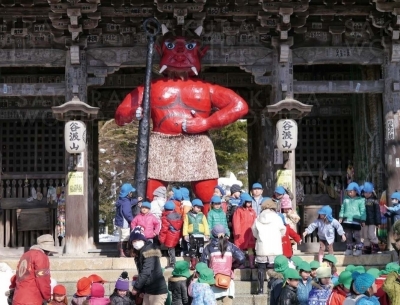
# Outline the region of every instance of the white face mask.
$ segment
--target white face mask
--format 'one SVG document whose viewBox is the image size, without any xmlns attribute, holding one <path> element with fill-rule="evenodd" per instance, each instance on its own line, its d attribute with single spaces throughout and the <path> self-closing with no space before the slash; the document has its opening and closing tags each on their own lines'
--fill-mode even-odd
<svg viewBox="0 0 400 305">
<path fill-rule="evenodd" d="M 134 248 L 134 249 L 139 250 L 143 247 L 145 243 L 143 242 L 145 241 L 140 240 L 138 241 L 137 241 L 133 243 L 132 244 Z"/>
</svg>

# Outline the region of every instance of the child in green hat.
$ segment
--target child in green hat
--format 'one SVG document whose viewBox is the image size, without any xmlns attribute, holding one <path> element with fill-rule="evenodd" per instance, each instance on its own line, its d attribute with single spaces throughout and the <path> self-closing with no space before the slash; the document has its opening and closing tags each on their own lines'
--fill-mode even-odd
<svg viewBox="0 0 400 305">
<path fill-rule="evenodd" d="M 284 281 L 284 273 L 289 267 L 288 258 L 283 255 L 279 255 L 275 257 L 274 264 L 274 269 L 268 269 L 267 274 L 269 279 L 268 283 L 268 287 L 270 290 L 270 304 L 278 304 L 280 296 Z"/>
<path fill-rule="evenodd" d="M 172 275 L 168 280 L 168 289 L 172 295 L 172 305 L 185 305 L 189 304 L 187 284 L 188 278 L 190 277 L 189 264 L 187 261 L 178 261 L 175 265 Z"/>
<path fill-rule="evenodd" d="M 312 278 L 310 277 L 311 269 L 310 265 L 308 262 L 302 261 L 298 267 L 299 272 L 301 279 L 297 287 L 297 295 L 300 305 L 308 305 L 308 297 L 310 292 L 312 288 Z"/>
<path fill-rule="evenodd" d="M 345 299 L 349 296 L 351 292 L 350 292 L 352 281 L 352 272 L 348 271 L 342 271 L 338 279 L 338 281 L 333 289 L 331 294 L 326 304 L 329 305 L 342 305 Z"/>
<path fill-rule="evenodd" d="M 315 261 L 311 261 L 310 264 L 311 271 L 310 276 L 313 280 L 316 280 L 316 272 L 319 267 L 320 267 L 320 263 L 321 262 L 313 260 Z"/>
<path fill-rule="evenodd" d="M 193 299 L 191 305 L 215 305 L 217 304 L 214 293 L 211 289 L 210 285 L 214 285 L 215 283 L 214 274 L 213 270 L 207 267 L 208 268 L 203 268 L 198 272 L 199 276 L 197 281 L 192 284 L 191 290 L 189 290 L 189 294 Z"/>
<path fill-rule="evenodd" d="M 285 282 L 279 299 L 279 305 L 288 305 L 286 304 L 295 305 L 300 305 L 300 303 L 297 296 L 297 289 L 299 282 L 301 278 L 299 274 L 295 269 L 289 268 L 284 272 L 284 278 Z"/>
<path fill-rule="evenodd" d="M 331 280 L 334 285 L 337 283 L 339 275 L 338 275 L 336 266 L 337 261 L 336 257 L 332 254 L 325 254 L 323 257 L 322 261 L 324 264 L 324 262 L 328 264 L 331 268 Z"/>
</svg>

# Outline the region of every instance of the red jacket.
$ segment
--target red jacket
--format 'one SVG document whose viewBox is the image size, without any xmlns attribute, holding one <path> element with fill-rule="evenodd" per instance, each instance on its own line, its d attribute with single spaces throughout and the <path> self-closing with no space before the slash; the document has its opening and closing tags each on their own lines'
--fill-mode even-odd
<svg viewBox="0 0 400 305">
<path fill-rule="evenodd" d="M 282 245 L 283 255 L 287 257 L 287 258 L 291 258 L 293 254 L 293 250 L 292 245 L 290 241 L 290 237 L 291 238 L 297 243 L 301 240 L 301 237 L 289 226 L 291 225 L 286 224 L 286 232 L 284 236 L 282 238 Z"/>
<path fill-rule="evenodd" d="M 385 282 L 387 276 L 385 275 L 380 275 L 375 281 L 375 282 L 377 286 L 377 292 L 374 296 L 378 297 L 380 305 L 390 305 L 391 303 L 389 298 L 387 294 L 383 289 L 382 287 L 384 282 Z"/>
<path fill-rule="evenodd" d="M 161 230 L 159 236 L 159 241 L 167 247 L 170 248 L 174 248 L 178 243 L 181 236 L 181 232 L 183 224 L 182 216 L 175 211 L 163 211 L 161 219 L 162 224 L 161 225 Z"/>
<path fill-rule="evenodd" d="M 232 223 L 233 223 L 234 239 L 234 243 L 238 248 L 242 250 L 246 250 L 250 248 L 255 248 L 255 239 L 251 229 L 254 222 L 257 216 L 255 211 L 251 207 L 247 208 L 242 207 L 238 207 L 234 213 Z"/>
<path fill-rule="evenodd" d="M 30 248 L 30 250 L 23 254 L 17 266 L 16 279 L 16 286 L 13 299 L 13 305 L 33 305 L 42 304 L 43 300 L 50 300 L 51 295 L 50 278 L 50 265 L 48 256 L 36 245 Z"/>
<path fill-rule="evenodd" d="M 342 305 L 344 301 L 347 297 L 347 293 L 343 289 L 341 286 L 338 286 L 334 287 L 330 296 L 327 302 L 326 301 L 326 305 Z"/>
</svg>

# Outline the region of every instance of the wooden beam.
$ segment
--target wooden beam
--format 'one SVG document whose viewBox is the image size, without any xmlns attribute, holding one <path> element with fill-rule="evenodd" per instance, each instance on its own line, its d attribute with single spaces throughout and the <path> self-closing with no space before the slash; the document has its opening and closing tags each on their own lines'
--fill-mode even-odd
<svg viewBox="0 0 400 305">
<path fill-rule="evenodd" d="M 0 97 L 13 96 L 65 96 L 65 83 L 63 82 L 61 83 L 38 83 L 34 84 L 16 83 L 0 83 Z"/>
<path fill-rule="evenodd" d="M 345 16 L 369 16 L 370 12 L 374 11 L 373 6 L 352 5 L 350 10 L 349 6 L 341 5 L 336 5 L 331 7 L 324 5 L 310 5 L 308 11 L 309 15 L 322 16 L 327 16 L 325 15 L 334 16 L 339 16 L 337 15 Z"/>
<path fill-rule="evenodd" d="M 48 208 L 53 208 L 53 209 L 57 208 L 57 203 L 52 204 L 48 204 L 47 202 L 47 198 L 43 198 L 41 201 L 37 200 L 34 200 L 30 202 L 26 200 L 28 198 L 3 198 L 0 205 L 2 209 L 27 209 Z"/>
<path fill-rule="evenodd" d="M 0 49 L 0 67 L 15 67 L 19 66 L 22 67 L 65 67 L 66 53 L 64 50 L 54 49 Z"/>
<path fill-rule="evenodd" d="M 384 80 L 378 80 L 376 81 L 294 81 L 294 92 L 298 94 L 309 94 L 313 93 L 320 94 L 332 93 L 337 94 L 353 93 L 357 94 L 366 93 L 383 93 L 384 89 Z"/>
</svg>

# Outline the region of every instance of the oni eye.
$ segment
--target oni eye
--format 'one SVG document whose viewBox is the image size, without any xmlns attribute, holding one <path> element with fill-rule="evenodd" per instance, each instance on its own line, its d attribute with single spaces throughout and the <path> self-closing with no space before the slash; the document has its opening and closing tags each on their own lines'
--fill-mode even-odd
<svg viewBox="0 0 400 305">
<path fill-rule="evenodd" d="M 196 44 L 197 43 L 191 42 L 193 43 L 188 43 L 185 45 L 188 50 L 193 50 L 195 48 Z"/>
<path fill-rule="evenodd" d="M 173 49 L 174 49 L 175 45 L 173 42 L 165 42 L 165 44 L 166 48 L 170 50 Z"/>
</svg>

